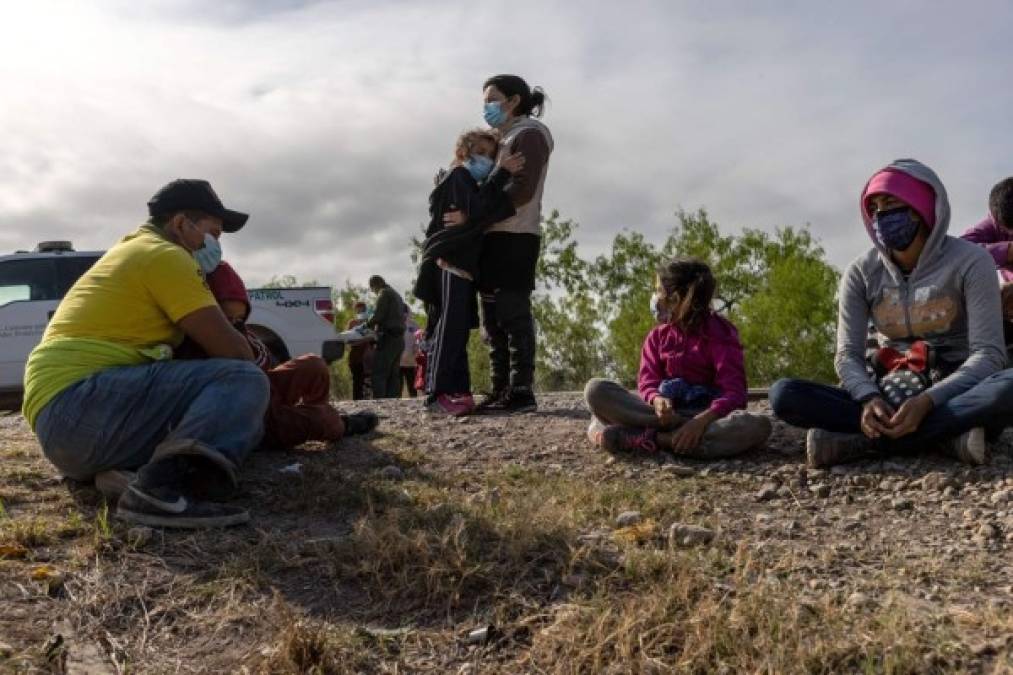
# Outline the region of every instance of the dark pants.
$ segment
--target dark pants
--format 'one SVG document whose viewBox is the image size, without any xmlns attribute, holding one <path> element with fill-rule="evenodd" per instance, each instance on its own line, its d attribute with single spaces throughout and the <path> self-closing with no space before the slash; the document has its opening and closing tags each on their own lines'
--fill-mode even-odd
<svg viewBox="0 0 1013 675">
<path fill-rule="evenodd" d="M 387 332 L 378 337 L 373 357 L 373 366 L 371 378 L 371 383 L 374 399 L 389 398 L 400 398 L 401 388 L 400 360 L 404 347 L 404 330 Z"/>
<path fill-rule="evenodd" d="M 366 376 L 365 367 L 363 361 L 350 361 L 348 365 L 351 374 L 352 382 L 352 396 L 353 400 L 361 400 L 365 398 L 364 388 Z"/>
<path fill-rule="evenodd" d="M 1013 370 L 1003 370 L 985 379 L 969 390 L 932 409 L 917 430 L 899 439 L 878 439 L 877 444 L 881 449 L 898 452 L 918 451 L 935 442 L 958 436 L 976 427 L 984 427 L 990 437 L 996 437 L 1013 418 Z M 773 384 L 769 393 L 770 405 L 775 415 L 789 424 L 804 428 L 816 428 L 845 433 L 861 433 L 860 422 L 862 406 L 841 388 L 798 379 L 782 379 Z"/>
<path fill-rule="evenodd" d="M 508 387 L 532 387 L 535 367 L 536 338 L 531 306 L 531 291 L 500 289 L 490 293 L 482 293 L 482 325 L 490 343 L 491 384 L 495 392 Z"/>
<path fill-rule="evenodd" d="M 440 312 L 432 331 L 431 346 L 427 361 L 427 390 L 430 395 L 471 393 L 471 385 L 467 346 L 472 324 L 474 288 L 472 281 L 442 269 L 440 276 Z"/>
</svg>

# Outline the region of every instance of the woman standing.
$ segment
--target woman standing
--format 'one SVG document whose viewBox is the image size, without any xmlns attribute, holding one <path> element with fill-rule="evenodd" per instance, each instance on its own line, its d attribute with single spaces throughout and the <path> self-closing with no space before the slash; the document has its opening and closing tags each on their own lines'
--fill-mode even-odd
<svg viewBox="0 0 1013 675">
<path fill-rule="evenodd" d="M 495 75 L 483 84 L 484 120 L 500 134 L 500 158 L 519 153 L 526 159 L 523 168 L 516 173 L 505 189 L 516 211 L 514 215 L 491 225 L 486 233 L 479 268 L 478 286 L 482 303 L 482 327 L 490 343 L 492 395 L 479 406 L 480 410 L 509 412 L 529 412 L 538 408 L 532 390 L 535 363 L 536 339 L 531 307 L 531 294 L 535 287 L 535 271 L 541 244 L 541 204 L 549 157 L 553 149 L 553 139 L 547 127 L 536 119 L 544 112 L 545 95 L 539 87 L 530 88 L 523 78 L 515 75 Z"/>
</svg>

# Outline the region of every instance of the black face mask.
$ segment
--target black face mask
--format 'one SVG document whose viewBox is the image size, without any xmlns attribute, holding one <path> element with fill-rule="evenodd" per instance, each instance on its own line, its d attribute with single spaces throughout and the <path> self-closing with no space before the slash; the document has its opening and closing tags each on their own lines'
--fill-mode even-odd
<svg viewBox="0 0 1013 675">
<path fill-rule="evenodd" d="M 905 206 L 878 212 L 873 216 L 873 228 L 877 238 L 884 247 L 897 251 L 903 251 L 910 247 L 917 235 L 921 224 L 913 218 L 910 207 Z"/>
</svg>

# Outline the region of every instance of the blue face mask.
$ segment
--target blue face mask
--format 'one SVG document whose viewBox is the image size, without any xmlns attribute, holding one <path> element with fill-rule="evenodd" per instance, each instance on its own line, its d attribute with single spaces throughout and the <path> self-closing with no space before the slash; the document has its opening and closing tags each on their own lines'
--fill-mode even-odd
<svg viewBox="0 0 1013 675">
<path fill-rule="evenodd" d="M 469 159 L 464 162 L 463 165 L 477 182 L 481 182 L 485 180 L 491 172 L 494 166 L 494 161 L 486 155 L 472 155 Z"/>
<path fill-rule="evenodd" d="M 917 235 L 921 224 L 913 218 L 910 208 L 906 206 L 899 207 L 875 213 L 873 220 L 873 228 L 877 238 L 882 245 L 890 250 L 903 251 L 910 247 Z"/>
<path fill-rule="evenodd" d="M 218 266 L 222 259 L 222 250 L 219 242 L 216 238 L 209 234 L 205 234 L 205 240 L 204 247 L 198 250 L 193 254 L 196 261 L 205 275 L 210 274 Z"/>
<path fill-rule="evenodd" d="M 492 127 L 497 127 L 503 124 L 507 119 L 507 114 L 503 111 L 501 102 L 497 101 L 485 102 L 483 113 L 483 117 L 486 123 Z"/>
</svg>

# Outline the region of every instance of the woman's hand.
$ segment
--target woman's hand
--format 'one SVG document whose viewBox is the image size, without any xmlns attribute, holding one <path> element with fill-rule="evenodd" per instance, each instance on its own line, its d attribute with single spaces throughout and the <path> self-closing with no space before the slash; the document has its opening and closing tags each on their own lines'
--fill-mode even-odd
<svg viewBox="0 0 1013 675">
<path fill-rule="evenodd" d="M 891 438 L 899 438 L 913 432 L 917 429 L 935 405 L 932 400 L 926 393 L 922 393 L 905 401 L 889 421 L 888 428 L 886 435 Z"/>
<path fill-rule="evenodd" d="M 525 161 L 523 154 L 519 153 L 514 153 L 507 155 L 501 154 L 501 155 L 496 164 L 497 168 L 501 168 L 511 173 L 516 173 L 523 168 Z"/>
<path fill-rule="evenodd" d="M 444 226 L 456 226 L 465 224 L 468 221 L 466 216 L 461 210 L 452 210 L 444 214 L 443 219 Z"/>
<path fill-rule="evenodd" d="M 674 432 L 672 439 L 672 450 L 676 452 L 691 450 L 698 447 L 708 427 L 716 418 L 715 414 L 707 410 L 684 423 L 678 430 Z"/>
<path fill-rule="evenodd" d="M 864 403 L 860 421 L 861 430 L 869 439 L 875 439 L 888 434 L 890 425 L 890 421 L 894 414 L 893 408 L 880 397 L 876 396 Z"/>
</svg>

